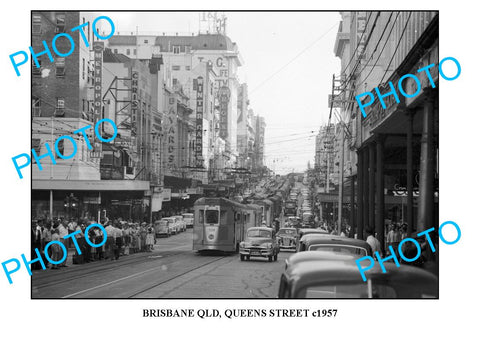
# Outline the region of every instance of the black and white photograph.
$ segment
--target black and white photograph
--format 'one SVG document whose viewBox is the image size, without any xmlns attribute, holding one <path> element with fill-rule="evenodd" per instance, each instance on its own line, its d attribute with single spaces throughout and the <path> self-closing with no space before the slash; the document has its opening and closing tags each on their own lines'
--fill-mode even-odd
<svg viewBox="0 0 480 340">
<path fill-rule="evenodd" d="M 474 176 L 480 165 L 476 149 L 480 117 L 475 112 L 477 73 L 476 12 L 471 4 L 408 1 L 388 4 L 380 1 L 323 3 L 310 0 L 238 3 L 214 0 L 170 2 L 56 1 L 27 2 L 10 3 L 4 19 L 0 65 L 5 123 L 0 138 L 2 228 L 0 251 L 2 338 L 174 338 L 220 339 L 321 337 L 352 338 L 471 338 L 476 324 L 476 241 L 480 238 L 475 195 L 480 187 Z"/>
<path fill-rule="evenodd" d="M 42 261 L 33 265 L 31 298 L 438 298 L 438 233 L 421 234 L 438 223 L 438 170 L 439 11 L 197 12 L 120 12 L 32 11 L 32 50 L 41 52 L 43 41 L 52 41 L 53 63 L 46 52 L 32 60 L 32 249 L 43 250 Z M 287 47 L 299 52 L 284 64 L 271 60 Z M 256 75 L 264 68 L 277 70 L 262 80 Z M 301 27 L 292 28 L 298 22 L 308 23 Z"/>
</svg>

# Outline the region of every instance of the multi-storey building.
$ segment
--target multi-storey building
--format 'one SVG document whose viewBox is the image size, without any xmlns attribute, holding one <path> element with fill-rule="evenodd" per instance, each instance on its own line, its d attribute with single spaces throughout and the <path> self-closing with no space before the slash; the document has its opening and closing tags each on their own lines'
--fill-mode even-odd
<svg viewBox="0 0 480 340">
<path fill-rule="evenodd" d="M 166 66 L 166 75 L 172 86 L 178 82 L 182 85 L 187 96 L 193 98 L 195 94 L 193 83 L 192 71 L 200 64 L 205 63 L 215 68 L 215 80 L 213 84 L 212 93 L 214 97 L 213 107 L 218 107 L 220 116 L 218 137 L 223 139 L 225 143 L 225 151 L 233 164 L 237 155 L 237 95 L 239 84 L 237 76 L 237 68 L 242 65 L 242 59 L 237 46 L 225 34 L 200 34 L 191 36 L 167 35 L 158 35 L 154 36 L 140 35 L 114 35 L 108 42 L 111 49 L 137 59 L 149 59 L 153 56 L 161 55 Z M 223 103 L 218 102 L 220 98 L 224 99 Z M 213 129 L 208 131 L 213 135 Z"/>
<path fill-rule="evenodd" d="M 113 197 L 117 200 L 129 200 L 130 205 L 138 203 L 130 212 L 138 212 L 137 218 L 142 218 L 142 207 L 145 190 L 149 190 L 149 182 L 141 180 L 132 181 L 102 180 L 101 161 L 103 154 L 102 149 L 104 145 L 106 149 L 114 143 L 107 145 L 94 136 L 93 127 L 85 131 L 93 147 L 89 150 L 82 135 L 73 131 L 93 124 L 104 117 L 103 105 L 94 91 L 102 74 L 94 74 L 94 62 L 101 66 L 103 54 L 98 40 L 93 31 L 92 24 L 94 17 L 93 13 L 73 12 L 32 12 L 32 47 L 37 53 L 46 50 L 41 41 L 51 41 L 56 34 L 66 32 L 72 37 L 75 47 L 72 53 L 66 57 L 60 57 L 53 53 L 53 63 L 47 54 L 37 57 L 39 66 L 32 65 L 32 142 L 36 155 L 48 155 L 32 166 L 32 214 L 34 218 L 79 217 L 97 220 L 104 218 L 102 212 L 111 210 Z M 62 135 L 70 135 L 75 141 L 78 150 L 71 159 L 61 159 L 54 150 L 55 141 Z M 71 155 L 74 151 L 74 146 L 69 140 L 65 139 L 56 146 L 62 155 Z M 71 49 L 70 40 L 58 38 L 55 43 L 59 52 L 65 54 Z M 105 137 L 113 134 L 113 128 L 106 124 L 99 130 Z M 89 23 L 82 29 L 89 46 L 83 41 L 79 30 L 71 31 L 71 29 L 85 23 Z M 95 53 L 93 48 L 96 44 L 101 49 Z M 48 153 L 47 142 L 52 152 Z M 122 192 L 120 196 L 111 193 Z"/>
<path fill-rule="evenodd" d="M 253 120 L 253 124 L 255 133 L 254 152 L 254 157 L 252 166 L 253 170 L 258 172 L 264 168 L 264 163 L 265 141 L 264 142 L 265 135 L 266 123 L 264 117 L 259 115 L 255 115 Z"/>
<path fill-rule="evenodd" d="M 335 161 L 337 152 L 337 150 L 334 146 L 336 131 L 339 129 L 338 124 L 330 124 L 330 126 L 327 125 L 320 127 L 319 132 L 316 137 L 315 158 L 315 167 L 317 175 L 317 181 L 320 185 L 320 191 L 325 193 L 333 189 L 333 185 L 338 184 L 338 166 Z"/>
<path fill-rule="evenodd" d="M 409 236 L 414 230 L 422 231 L 438 223 L 438 171 L 436 159 L 438 152 L 438 68 L 431 68 L 433 87 L 425 73 L 417 73 L 418 69 L 433 64 L 438 65 L 438 12 L 417 12 L 341 12 L 342 18 L 337 35 L 334 52 L 341 60 L 341 91 L 336 94 L 336 100 L 342 103 L 341 115 L 345 125 L 346 149 L 350 151 L 352 172 L 348 178 L 351 183 L 349 193 L 351 201 L 357 200 L 349 218 L 359 237 L 363 237 L 364 228 L 373 228 L 384 246 L 385 223 L 389 221 L 407 223 Z M 398 91 L 398 81 L 404 74 L 416 74 L 422 85 L 414 99 L 399 94 L 399 101 L 391 94 L 390 82 Z M 367 91 L 376 94 L 375 87 L 384 95 L 384 108 L 376 95 L 374 103 L 366 109 L 366 118 L 362 113 L 354 97 Z M 415 92 L 414 83 L 411 78 L 403 84 L 411 93 Z"/>
</svg>

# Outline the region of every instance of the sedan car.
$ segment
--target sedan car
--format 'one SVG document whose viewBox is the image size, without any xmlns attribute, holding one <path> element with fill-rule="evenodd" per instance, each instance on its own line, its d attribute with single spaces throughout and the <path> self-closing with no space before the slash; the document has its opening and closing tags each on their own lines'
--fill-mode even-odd
<svg viewBox="0 0 480 340">
<path fill-rule="evenodd" d="M 171 216 L 176 219 L 177 226 L 178 228 L 178 232 L 186 231 L 186 222 L 184 220 L 183 216 L 179 215 L 175 215 L 177 216 Z"/>
<path fill-rule="evenodd" d="M 402 265 L 398 267 L 393 263 L 383 263 L 387 272 L 384 273 L 377 262 L 374 268 L 364 273 L 367 281 L 363 281 L 355 261 L 348 259 L 331 260 L 303 261 L 290 265 L 281 276 L 278 297 L 283 298 L 438 298 L 438 277 L 428 271 L 408 265 Z"/>
<path fill-rule="evenodd" d="M 277 242 L 279 245 L 280 250 L 283 249 L 296 249 L 297 233 L 297 229 L 295 228 L 280 228 L 276 235 Z"/>
<path fill-rule="evenodd" d="M 372 256 L 372 251 L 370 246 L 367 242 L 363 240 L 327 234 L 309 234 L 303 236 L 298 243 L 297 252 L 310 251 L 318 250 L 350 254 L 361 256 Z"/>
<path fill-rule="evenodd" d="M 189 228 L 193 228 L 194 221 L 194 217 L 193 213 L 184 213 L 182 215 L 186 224 L 186 227 Z"/>
<path fill-rule="evenodd" d="M 255 227 L 248 229 L 245 240 L 240 243 L 240 261 L 249 260 L 251 256 L 264 257 L 268 258 L 269 263 L 273 261 L 271 260 L 277 261 L 278 254 L 280 250 L 277 242 L 276 241 L 274 230 L 272 228 L 264 227 Z"/>
<path fill-rule="evenodd" d="M 163 220 L 159 220 L 155 221 L 154 225 L 155 235 L 157 237 L 163 236 L 168 237 L 171 235 L 171 228 L 169 227 L 169 223 L 167 220 L 161 219 Z"/>
<path fill-rule="evenodd" d="M 301 262 L 310 261 L 317 261 L 324 260 L 322 261 L 339 260 L 348 260 L 355 261 L 362 256 L 357 255 L 344 253 L 319 250 L 320 251 L 306 251 L 295 253 L 285 260 L 285 270 L 288 270 L 289 267 Z"/>
<path fill-rule="evenodd" d="M 171 234 L 177 234 L 178 232 L 178 224 L 175 218 L 171 217 L 165 217 L 164 219 L 163 217 L 161 221 L 167 221 L 168 223 L 168 227 L 169 229 Z"/>
</svg>

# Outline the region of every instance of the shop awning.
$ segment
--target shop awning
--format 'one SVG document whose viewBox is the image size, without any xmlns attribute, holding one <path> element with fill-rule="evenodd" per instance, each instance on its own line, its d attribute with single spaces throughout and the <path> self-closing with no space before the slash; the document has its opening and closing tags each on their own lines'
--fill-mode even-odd
<svg viewBox="0 0 480 340">
<path fill-rule="evenodd" d="M 32 180 L 32 190 L 64 190 L 87 191 L 141 191 L 150 190 L 150 181 L 130 180 Z"/>
</svg>

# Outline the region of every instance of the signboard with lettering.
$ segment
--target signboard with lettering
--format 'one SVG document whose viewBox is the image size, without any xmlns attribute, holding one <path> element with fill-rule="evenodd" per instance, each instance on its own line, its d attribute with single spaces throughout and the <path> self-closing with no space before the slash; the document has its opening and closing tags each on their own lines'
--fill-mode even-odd
<svg viewBox="0 0 480 340">
<path fill-rule="evenodd" d="M 96 41 L 93 43 L 94 59 L 94 98 L 93 102 L 94 118 L 94 123 L 101 119 L 102 111 L 102 79 L 103 59 L 104 41 Z M 88 153 L 90 158 L 102 158 L 102 147 L 101 143 L 94 143 L 92 150 Z"/>
<path fill-rule="evenodd" d="M 98 121 L 100 119 L 102 110 L 102 77 L 103 57 L 104 41 L 96 41 L 93 43 L 94 57 L 94 107 L 95 121 Z"/>
<path fill-rule="evenodd" d="M 230 90 L 227 86 L 222 86 L 218 91 L 218 96 L 220 112 L 220 137 L 224 139 L 228 138 L 228 106 L 230 98 Z"/>
<path fill-rule="evenodd" d="M 203 95 L 204 89 L 204 82 L 203 77 L 197 77 L 196 96 L 196 126 L 195 131 L 196 129 L 195 142 L 195 157 L 196 167 L 203 167 L 203 117 L 204 99 Z"/>
<path fill-rule="evenodd" d="M 172 170 L 176 169 L 177 165 L 177 151 L 178 153 L 177 142 L 178 138 L 177 133 L 177 120 L 176 101 L 169 101 L 168 108 L 168 114 L 166 118 L 166 163 L 167 169 Z M 173 100 L 175 98 L 173 94 L 172 96 Z"/>
<path fill-rule="evenodd" d="M 358 46 L 357 51 L 357 58 L 362 59 L 366 58 L 365 57 L 364 53 L 366 38 L 367 38 L 367 34 L 365 34 L 366 26 L 366 12 L 357 12 L 356 29 L 356 37 Z"/>
<path fill-rule="evenodd" d="M 138 72 L 132 70 L 131 77 L 131 114 L 130 121 L 132 124 L 132 132 L 136 133 L 136 121 L 138 106 Z"/>
</svg>

